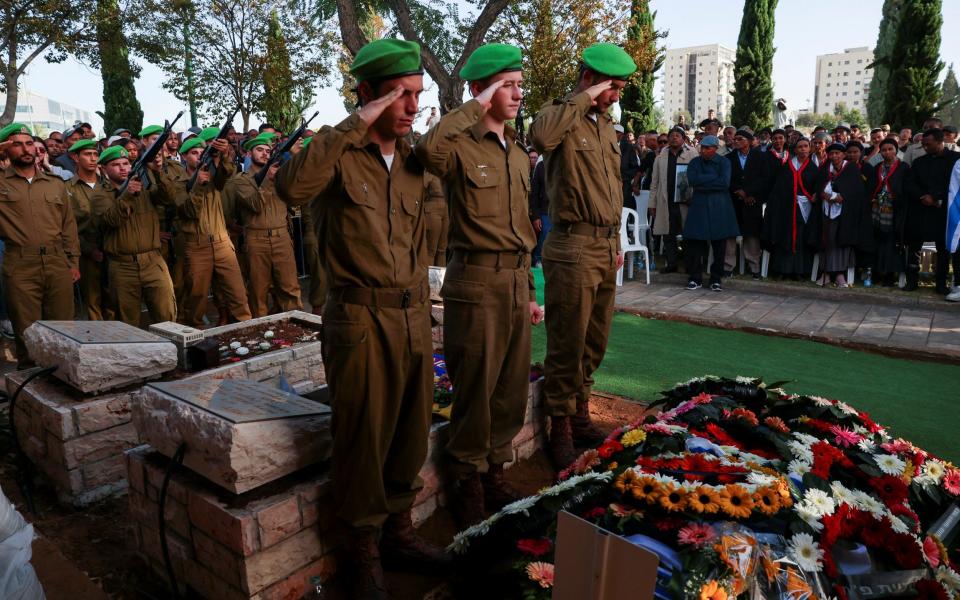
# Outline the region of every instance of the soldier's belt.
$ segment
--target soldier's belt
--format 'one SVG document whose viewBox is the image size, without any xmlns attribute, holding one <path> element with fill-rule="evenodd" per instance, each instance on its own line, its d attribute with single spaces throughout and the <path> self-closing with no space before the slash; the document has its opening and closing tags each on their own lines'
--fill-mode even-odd
<svg viewBox="0 0 960 600">
<path fill-rule="evenodd" d="M 619 229 L 615 226 L 596 226 L 585 223 L 563 223 L 553 226 L 556 230 L 570 234 L 586 236 L 598 238 L 611 238 L 619 236 Z"/>
<path fill-rule="evenodd" d="M 529 265 L 530 254 L 525 252 L 504 252 L 474 251 L 454 250 L 452 256 L 453 262 L 460 262 L 465 265 L 488 267 L 492 267 L 498 269 L 517 269 L 525 267 Z"/>
<path fill-rule="evenodd" d="M 138 263 L 147 262 L 152 258 L 160 258 L 159 250 L 151 250 L 143 253 L 127 254 L 110 254 L 109 259 L 113 261 L 129 263 Z"/>
<path fill-rule="evenodd" d="M 286 227 L 278 227 L 280 228 L 263 229 L 245 228 L 244 232 L 248 237 L 267 238 L 288 236 L 289 233 Z"/>
<path fill-rule="evenodd" d="M 184 233 L 184 238 L 186 242 L 201 244 L 229 240 L 229 236 L 225 233 L 217 234 L 196 234 Z"/>
<path fill-rule="evenodd" d="M 426 284 L 422 284 L 417 288 L 409 289 L 387 288 L 339 288 L 330 292 L 330 296 L 333 300 L 346 303 L 385 308 L 407 308 L 420 305 L 429 298 L 429 288 Z"/>
<path fill-rule="evenodd" d="M 61 256 L 65 254 L 61 245 L 57 242 L 50 242 L 49 244 L 33 246 L 21 246 L 9 243 L 5 244 L 5 253 L 20 256 L 33 256 L 56 255 Z"/>
</svg>

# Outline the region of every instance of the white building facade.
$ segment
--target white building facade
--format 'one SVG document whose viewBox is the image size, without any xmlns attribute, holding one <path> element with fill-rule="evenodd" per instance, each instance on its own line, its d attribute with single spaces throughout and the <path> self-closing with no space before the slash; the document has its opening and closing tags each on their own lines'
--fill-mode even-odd
<svg viewBox="0 0 960 600">
<path fill-rule="evenodd" d="M 716 118 L 727 125 L 733 100 L 735 50 L 719 44 L 671 49 L 667 50 L 662 73 L 664 88 L 664 117 L 673 125 L 675 113 L 685 110 L 691 115 L 693 127 L 708 116 L 709 109 L 716 110 Z"/>
<path fill-rule="evenodd" d="M 35 134 L 45 138 L 50 131 L 63 131 L 75 122 L 79 121 L 91 124 L 97 133 L 102 129 L 102 119 L 93 112 L 78 108 L 22 89 L 18 95 L 14 122 L 23 123 L 31 127 Z M 0 94 L 0 103 L 5 102 L 5 95 Z"/>
<path fill-rule="evenodd" d="M 814 112 L 819 113 L 833 113 L 842 102 L 849 109 L 857 109 L 865 114 L 867 98 L 874 70 L 868 67 L 873 61 L 873 52 L 869 47 L 847 48 L 841 53 L 822 55 L 817 57 Z"/>
</svg>

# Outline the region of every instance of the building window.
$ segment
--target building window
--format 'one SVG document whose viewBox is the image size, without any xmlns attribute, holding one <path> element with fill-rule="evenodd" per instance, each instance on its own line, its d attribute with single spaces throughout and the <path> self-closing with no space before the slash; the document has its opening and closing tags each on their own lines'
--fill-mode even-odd
<svg viewBox="0 0 960 600">
<path fill-rule="evenodd" d="M 828 92 L 824 95 L 826 95 L 826 97 L 830 97 L 830 93 Z"/>
<path fill-rule="evenodd" d="M 855 91 L 855 95 L 858 96 L 862 93 L 859 91 Z"/>
<path fill-rule="evenodd" d="M 849 72 L 845 71 L 843 74 L 845 77 L 848 76 L 849 76 Z"/>
<path fill-rule="evenodd" d="M 846 65 L 850 64 L 850 62 L 851 61 L 847 60 L 843 63 Z"/>
<path fill-rule="evenodd" d="M 855 85 L 858 85 L 858 87 L 861 83 L 860 79 L 859 81 L 858 79 L 856 82 L 855 80 Z"/>
<path fill-rule="evenodd" d="M 826 85 L 826 87 L 831 87 L 831 83 L 828 82 Z"/>
<path fill-rule="evenodd" d="M 861 64 L 863 63 L 863 59 L 858 59 L 857 62 L 857 64 Z"/>
<path fill-rule="evenodd" d="M 832 62 L 828 62 L 828 66 L 832 66 Z"/>
<path fill-rule="evenodd" d="M 860 72 L 859 70 L 854 73 L 857 75 L 861 75 L 861 70 Z"/>
<path fill-rule="evenodd" d="M 845 90 L 842 94 L 843 96 L 847 96 L 848 94 Z"/>
</svg>

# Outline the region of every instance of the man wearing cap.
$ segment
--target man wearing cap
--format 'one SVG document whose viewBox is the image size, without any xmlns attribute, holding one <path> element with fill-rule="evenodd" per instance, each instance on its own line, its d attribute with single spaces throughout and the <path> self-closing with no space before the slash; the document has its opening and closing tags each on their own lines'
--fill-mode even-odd
<svg viewBox="0 0 960 600">
<path fill-rule="evenodd" d="M 69 148 L 82 139 L 84 139 L 82 130 L 78 127 L 74 126 L 64 132 L 63 136 L 64 142 L 64 148 Z M 67 151 L 56 157 L 55 164 L 68 171 L 75 173 L 77 168 L 75 163 Z"/>
<path fill-rule="evenodd" d="M 95 194 L 101 187 L 98 165 L 99 152 L 95 140 L 81 140 L 69 148 L 78 169 L 74 177 L 66 183 L 66 189 L 77 224 L 80 249 L 79 265 L 81 274 L 79 285 L 81 296 L 89 320 L 113 320 L 114 313 L 106 293 L 108 288 L 105 284 L 107 277 L 100 229 L 95 221 L 92 201 Z"/>
<path fill-rule="evenodd" d="M 234 170 L 229 161 L 229 143 L 224 139 L 213 139 L 209 142 L 217 152 L 213 159 L 214 173 L 200 166 L 200 159 L 205 147 L 204 139 L 199 135 L 186 141 L 178 150 L 186 167 L 185 180 L 177 180 L 176 202 L 184 238 L 184 271 L 186 290 L 184 322 L 197 328 L 203 325 L 207 306 L 207 297 L 215 280 L 231 319 L 235 321 L 243 321 L 251 318 L 242 276 L 234 246 L 230 239 L 224 218 L 221 194 L 224 186 Z M 187 181 L 200 168 L 194 187 L 189 192 L 186 188 Z"/>
<path fill-rule="evenodd" d="M 841 122 L 833 129 L 833 136 L 834 142 L 843 144 L 845 146 L 850 139 L 850 134 L 851 132 L 849 124 L 845 122 Z"/>
<path fill-rule="evenodd" d="M 224 187 L 223 198 L 224 207 L 234 206 L 243 232 L 249 281 L 248 292 L 251 313 L 254 318 L 269 315 L 268 294 L 272 288 L 274 297 L 278 304 L 274 310 L 281 311 L 301 309 L 300 292 L 292 240 L 289 234 L 287 219 L 287 205 L 276 196 L 273 180 L 280 164 L 274 163 L 269 170 L 261 186 L 257 186 L 254 176 L 263 168 L 270 156 L 274 134 L 262 134 L 245 143 L 243 148 L 249 152 L 252 159 L 252 167 L 249 171 L 233 175 Z"/>
<path fill-rule="evenodd" d="M 757 148 L 752 147 L 753 135 L 748 129 L 744 128 L 737 131 L 734 140 L 737 149 L 726 156 L 731 164 L 730 193 L 736 213 L 742 241 L 741 251 L 754 279 L 761 279 L 760 261 L 761 255 L 760 236 L 762 228 L 763 208 L 770 185 L 769 163 L 766 156 Z M 735 239 L 728 239 L 726 243 L 725 264 L 725 273 L 733 273 L 736 263 L 737 244 Z"/>
<path fill-rule="evenodd" d="M 150 184 L 147 190 L 139 179 L 132 179 L 123 194 L 118 196 L 119 189 L 129 175 L 131 164 L 126 150 L 120 146 L 111 146 L 101 153 L 98 161 L 105 176 L 102 186 L 94 195 L 92 201 L 97 222 L 103 230 L 105 252 L 108 256 L 110 287 L 119 320 L 139 328 L 141 321 L 141 303 L 146 305 L 151 323 L 176 320 L 176 302 L 168 269 L 159 251 L 161 246 L 159 220 L 157 206 L 173 204 L 174 183 L 161 173 L 162 157 L 158 156 L 154 162 L 148 165 Z"/>
<path fill-rule="evenodd" d="M 612 320 L 617 271 L 624 261 L 619 246 L 619 232 L 622 203 L 622 184 L 620 176 L 620 151 L 608 112 L 637 66 L 624 50 L 612 44 L 600 43 L 585 49 L 575 91 L 541 109 L 529 130 L 533 145 L 544 158 L 553 227 L 543 247 L 547 333 L 545 409 L 551 420 L 550 449 L 555 468 L 562 469 L 577 457 L 573 443 L 597 444 L 605 437 L 590 421 L 589 404 L 594 372 L 603 358 Z"/>
<path fill-rule="evenodd" d="M 76 221 L 62 180 L 44 173 L 36 163 L 35 142 L 28 127 L 20 123 L 13 123 L 0 129 L 0 153 L 8 156 L 10 164 L 0 176 L 0 237 L 5 243 L 3 282 L 9 315 L 14 329 L 19 369 L 31 364 L 22 339 L 22 332 L 36 320 L 71 320 L 74 315 L 72 284 L 80 279 L 78 264 L 80 251 Z"/>
<path fill-rule="evenodd" d="M 357 53 L 351 67 L 361 108 L 336 126 L 321 129 L 306 148 L 281 167 L 276 180 L 279 196 L 294 205 L 311 202 L 330 290 L 324 310 L 323 350 L 334 413 L 332 470 L 334 503 L 338 517 L 348 528 L 344 560 L 350 571 L 353 598 L 386 598 L 379 553 L 385 562 L 437 562 L 444 554 L 416 537 L 412 527 L 410 508 L 422 484 L 418 473 L 425 459 L 432 405 L 433 367 L 423 201 L 423 169 L 405 139 L 417 114 L 419 96 L 423 88 L 419 44 L 402 40 L 380 39 L 367 44 Z M 377 536 L 382 529 L 382 538 L 378 549 Z"/>
<path fill-rule="evenodd" d="M 460 73 L 474 98 L 444 116 L 418 143 L 415 153 L 427 169 L 445 181 L 449 194 L 450 214 L 449 247 L 452 251 L 441 292 L 444 299 L 444 355 L 454 392 L 446 456 L 457 483 L 453 506 L 463 528 L 483 519 L 485 506 L 497 510 L 520 497 L 504 481 L 503 464 L 513 460 L 512 441 L 523 425 L 529 386 L 531 323 L 539 323 L 544 315 L 538 305 L 529 261 L 537 239 L 528 215 L 529 159 L 505 121 L 515 118 L 522 99 L 522 59 L 520 49 L 504 44 L 485 44 L 472 53 Z"/>
</svg>

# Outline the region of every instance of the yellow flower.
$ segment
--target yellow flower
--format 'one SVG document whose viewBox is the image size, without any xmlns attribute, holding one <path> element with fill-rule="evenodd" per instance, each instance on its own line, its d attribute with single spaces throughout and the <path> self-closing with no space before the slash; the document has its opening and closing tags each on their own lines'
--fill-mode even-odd
<svg viewBox="0 0 960 600">
<path fill-rule="evenodd" d="M 696 513 L 716 514 L 720 509 L 720 498 L 718 493 L 712 487 L 705 485 L 700 485 L 687 495 L 687 508 Z"/>
<path fill-rule="evenodd" d="M 720 506 L 725 513 L 732 518 L 736 518 L 745 519 L 751 516 L 753 505 L 753 501 L 749 492 L 740 485 L 732 484 L 725 486 L 720 493 Z"/>
<path fill-rule="evenodd" d="M 727 592 L 715 579 L 704 584 L 701 588 L 699 598 L 701 600 L 727 600 Z"/>
<path fill-rule="evenodd" d="M 646 440 L 646 432 L 639 428 L 637 429 L 633 429 L 623 434 L 620 440 L 621 444 L 625 447 L 634 446 Z"/>
<path fill-rule="evenodd" d="M 660 506 L 669 512 L 677 512 L 681 511 L 685 508 L 686 504 L 687 491 L 681 487 L 677 487 L 670 485 L 665 485 L 661 494 L 658 500 Z"/>
<path fill-rule="evenodd" d="M 643 476 L 636 479 L 632 484 L 631 492 L 634 498 L 639 501 L 644 500 L 650 504 L 656 503 L 662 491 L 661 486 L 655 478 L 648 476 Z"/>
<path fill-rule="evenodd" d="M 771 516 L 775 514 L 780 510 L 781 506 L 778 492 L 772 487 L 762 487 L 757 489 L 753 496 L 754 507 L 760 512 L 766 515 Z"/>
</svg>

